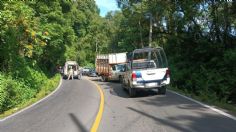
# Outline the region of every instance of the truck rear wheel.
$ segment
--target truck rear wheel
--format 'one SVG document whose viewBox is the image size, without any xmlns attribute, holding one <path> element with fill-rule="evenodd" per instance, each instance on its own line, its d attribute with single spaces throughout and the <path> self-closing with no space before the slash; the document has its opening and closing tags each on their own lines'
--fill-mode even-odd
<svg viewBox="0 0 236 132">
<path fill-rule="evenodd" d="M 161 86 L 163 87 L 158 88 L 158 94 L 165 95 L 166 93 L 166 86 Z"/>
<path fill-rule="evenodd" d="M 102 75 L 102 80 L 103 82 L 107 82 L 108 80 L 108 78 L 106 76 Z"/>
</svg>

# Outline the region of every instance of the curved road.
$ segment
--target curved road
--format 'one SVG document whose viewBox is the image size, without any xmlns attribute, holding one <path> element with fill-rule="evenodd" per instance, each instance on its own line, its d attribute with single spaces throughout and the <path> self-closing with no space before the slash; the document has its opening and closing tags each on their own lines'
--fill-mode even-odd
<svg viewBox="0 0 236 132">
<path fill-rule="evenodd" d="M 51 96 L 45 100 L 31 108 L 24 111 L 0 123 L 0 132 L 72 132 L 89 131 L 96 117 L 100 102 L 100 95 L 97 90 L 96 86 L 87 80 L 83 79 L 84 80 L 78 80 L 63 80 L 61 87 Z"/>
<path fill-rule="evenodd" d="M 99 84 L 103 89 L 105 97 L 105 105 L 103 114 L 98 131 L 103 132 L 179 132 L 236 132 L 236 121 L 234 120 L 219 114 L 212 110 L 173 93 L 169 92 L 165 95 L 156 95 L 154 91 L 139 92 L 137 98 L 129 98 L 127 92 L 122 89 L 119 83 L 111 82 L 100 82 L 98 78 L 88 78 L 91 80 Z M 74 132 L 89 131 L 96 117 L 100 102 L 100 95 L 95 85 L 88 80 L 84 79 L 85 80 L 63 80 L 62 85 L 57 92 L 45 100 L 31 108 L 24 111 L 19 114 L 0 123 L 0 132 Z"/>
<path fill-rule="evenodd" d="M 180 96 L 173 93 L 169 92 L 165 95 L 156 95 L 156 91 L 146 91 L 138 92 L 138 97 L 134 98 L 129 98 L 127 91 L 124 91 L 119 83 L 111 82 L 100 82 L 95 78 L 90 80 L 92 80 L 96 82 L 102 86 L 104 91 L 105 99 L 105 106 L 102 120 L 99 129 L 100 132 L 236 132 L 236 121 L 227 117 L 223 116 L 208 108 L 206 108 L 198 104 Z"/>
</svg>

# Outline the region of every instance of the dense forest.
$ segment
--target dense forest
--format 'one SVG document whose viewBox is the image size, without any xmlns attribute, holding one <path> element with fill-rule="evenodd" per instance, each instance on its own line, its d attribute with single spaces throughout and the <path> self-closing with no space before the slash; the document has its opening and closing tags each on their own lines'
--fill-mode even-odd
<svg viewBox="0 0 236 132">
<path fill-rule="evenodd" d="M 139 48 L 149 46 L 160 46 L 165 49 L 168 59 L 171 72 L 172 87 L 179 89 L 194 96 L 198 97 L 202 100 L 210 103 L 221 102 L 219 103 L 236 104 L 236 0 L 230 0 L 162 0 L 117 0 L 122 12 L 112 12 L 107 15 L 106 18 L 111 26 L 116 27 L 111 29 L 112 36 L 109 45 L 113 52 L 124 51 L 130 51 L 135 48 Z"/>
<path fill-rule="evenodd" d="M 64 64 L 66 60 L 74 60 L 78 61 L 80 65 L 84 65 L 93 66 L 96 43 L 96 38 L 101 43 L 106 43 L 107 38 L 103 35 L 105 31 L 104 28 L 104 20 L 99 15 L 99 10 L 93 0 L 77 0 L 73 1 L 61 0 L 45 0 L 23 1 L 6 1 L 0 1 L 0 81 L 0 113 L 7 110 L 18 106 L 26 102 L 30 99 L 35 97 L 42 89 L 46 85 L 51 82 L 49 80 L 55 76 L 56 66 Z"/>
<path fill-rule="evenodd" d="M 236 14 L 236 1 L 232 0 L 173 0 L 116 0 L 121 11 L 109 12 L 104 18 L 99 15 L 99 10 L 94 0 L 35 0 L 33 1 L 1 1 L 0 4 L 0 107 L 0 113 L 15 107 L 34 97 L 48 81 L 55 76 L 56 67 L 63 64 L 66 60 L 76 60 L 82 66 L 86 66 L 90 67 L 94 66 L 95 55 L 98 53 L 129 52 L 136 48 L 161 46 L 165 49 L 168 59 L 171 72 L 172 87 L 179 89 L 194 96 L 200 97 L 204 101 L 213 103 L 218 102 L 229 104 L 236 103 Z"/>
</svg>

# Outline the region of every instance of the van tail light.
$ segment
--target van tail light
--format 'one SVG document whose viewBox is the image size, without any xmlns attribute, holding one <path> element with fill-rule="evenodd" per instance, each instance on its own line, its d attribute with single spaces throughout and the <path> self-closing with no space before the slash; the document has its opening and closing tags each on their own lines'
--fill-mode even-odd
<svg viewBox="0 0 236 132">
<path fill-rule="evenodd" d="M 136 73 L 132 73 L 132 80 L 134 81 L 138 80 L 137 79 Z"/>
<path fill-rule="evenodd" d="M 168 69 L 167 68 L 166 73 L 167 78 L 171 77 L 170 76 L 170 70 Z"/>
</svg>

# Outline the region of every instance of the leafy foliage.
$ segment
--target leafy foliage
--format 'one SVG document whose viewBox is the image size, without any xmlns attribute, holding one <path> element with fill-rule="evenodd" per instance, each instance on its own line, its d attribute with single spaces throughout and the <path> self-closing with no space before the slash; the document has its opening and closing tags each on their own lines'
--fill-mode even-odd
<svg viewBox="0 0 236 132">
<path fill-rule="evenodd" d="M 55 0 L 51 1 L 45 0 L 35 0 L 33 1 L 1 1 L 0 4 L 0 79 L 0 113 L 17 106 L 35 97 L 39 92 L 40 94 L 43 86 L 49 86 L 49 81 L 52 76 L 54 76 L 56 70 L 56 66 L 64 64 L 66 60 L 75 60 L 81 65 L 93 65 L 95 54 L 96 43 L 100 47 L 106 47 L 102 45 L 106 43 L 107 38 L 103 33 L 105 32 L 104 27 L 104 20 L 99 15 L 99 11 L 95 4 L 95 1 L 91 0 L 77 0 L 73 1 L 61 0 Z"/>
<path fill-rule="evenodd" d="M 187 92 L 200 97 L 204 100 L 213 102 L 236 103 L 236 95 L 235 88 L 236 84 L 235 65 L 236 42 L 235 11 L 236 1 L 217 1 L 211 0 L 191 1 L 147 0 L 140 1 L 134 0 L 117 0 L 119 5 L 122 10 L 122 13 L 111 13 L 107 15 L 108 21 L 113 21 L 113 28 L 115 27 L 119 30 L 115 30 L 113 35 L 109 44 L 111 47 L 115 47 L 120 51 L 130 50 L 143 47 L 148 46 L 148 40 L 150 28 L 150 18 L 153 22 L 152 41 L 152 46 L 162 46 L 166 50 L 169 61 L 171 72 L 172 85 Z"/>
</svg>

